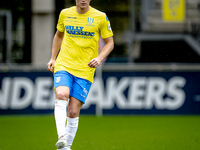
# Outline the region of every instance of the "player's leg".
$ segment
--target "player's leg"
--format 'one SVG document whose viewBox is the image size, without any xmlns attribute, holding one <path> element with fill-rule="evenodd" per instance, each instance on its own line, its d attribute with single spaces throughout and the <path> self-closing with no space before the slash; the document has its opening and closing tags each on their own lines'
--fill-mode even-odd
<svg viewBox="0 0 200 150">
<path fill-rule="evenodd" d="M 54 84 L 56 97 L 54 114 L 55 116 L 56 125 L 58 137 L 58 141 L 56 144 L 57 148 L 62 148 L 67 146 L 66 137 L 65 127 L 66 119 L 66 109 L 70 93 L 71 86 L 73 81 L 71 75 L 64 71 L 59 71 L 54 74 Z"/>
<path fill-rule="evenodd" d="M 58 138 L 58 142 L 56 143 L 56 147 L 58 148 L 65 147 L 67 146 L 66 139 L 65 127 L 66 119 L 66 109 L 68 101 L 69 95 L 70 88 L 69 90 L 69 88 L 64 86 L 60 86 L 55 89 L 56 95 L 55 107 L 54 112 L 55 119 L 56 123 Z"/>
<path fill-rule="evenodd" d="M 79 119 L 79 115 L 81 107 L 84 104 L 88 94 L 91 86 L 91 82 L 87 81 L 87 80 L 75 77 L 74 78 L 73 87 L 70 93 L 71 96 L 70 99 L 68 107 L 67 116 L 67 124 L 66 128 L 67 140 L 67 147 L 70 148 L 71 148 L 72 144 L 78 128 Z"/>
<path fill-rule="evenodd" d="M 68 104 L 67 119 L 67 124 L 66 128 L 67 140 L 67 147 L 70 148 L 71 148 L 72 144 L 78 128 L 79 119 L 79 115 L 81 107 L 83 103 L 84 102 L 82 102 L 77 99 L 73 97 L 70 97 L 69 106 Z"/>
</svg>

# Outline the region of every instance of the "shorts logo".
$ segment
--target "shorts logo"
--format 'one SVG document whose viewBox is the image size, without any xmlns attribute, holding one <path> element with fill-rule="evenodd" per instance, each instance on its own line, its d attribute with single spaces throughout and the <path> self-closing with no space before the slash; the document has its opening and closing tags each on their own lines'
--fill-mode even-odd
<svg viewBox="0 0 200 150">
<path fill-rule="evenodd" d="M 93 24 L 94 22 L 94 18 L 91 18 L 89 16 L 87 21 L 89 24 Z"/>
<path fill-rule="evenodd" d="M 86 88 L 84 88 L 83 91 L 87 96 L 88 94 L 88 90 L 87 92 Z"/>
<path fill-rule="evenodd" d="M 56 83 L 59 83 L 60 81 L 60 76 L 56 78 Z"/>
<path fill-rule="evenodd" d="M 80 95 L 84 98 L 85 98 L 87 97 L 81 94 Z"/>
</svg>

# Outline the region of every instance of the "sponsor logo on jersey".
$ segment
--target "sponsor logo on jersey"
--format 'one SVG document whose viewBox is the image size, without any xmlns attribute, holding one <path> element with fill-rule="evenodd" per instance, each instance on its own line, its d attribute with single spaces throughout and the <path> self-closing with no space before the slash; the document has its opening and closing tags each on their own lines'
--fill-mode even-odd
<svg viewBox="0 0 200 150">
<path fill-rule="evenodd" d="M 65 28 L 67 33 L 71 35 L 81 35 L 91 37 L 95 36 L 95 33 L 93 32 L 83 31 L 84 27 L 78 26 L 70 26 L 66 25 Z"/>
<path fill-rule="evenodd" d="M 77 19 L 77 17 L 67 17 L 70 19 Z"/>
</svg>

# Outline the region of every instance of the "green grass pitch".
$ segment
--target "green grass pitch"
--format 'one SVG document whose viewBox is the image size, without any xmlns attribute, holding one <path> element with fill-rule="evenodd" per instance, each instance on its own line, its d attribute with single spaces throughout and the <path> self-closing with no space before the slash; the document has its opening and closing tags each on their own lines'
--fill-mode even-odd
<svg viewBox="0 0 200 150">
<path fill-rule="evenodd" d="M 85 116 L 81 115 L 80 118 L 78 131 L 71 150 L 200 150 L 200 116 L 105 116 L 101 117 L 91 116 Z M 44 116 L 0 116 L 0 150 L 56 150 L 55 144 L 57 140 L 57 136 L 56 132 L 55 123 L 53 115 Z"/>
</svg>

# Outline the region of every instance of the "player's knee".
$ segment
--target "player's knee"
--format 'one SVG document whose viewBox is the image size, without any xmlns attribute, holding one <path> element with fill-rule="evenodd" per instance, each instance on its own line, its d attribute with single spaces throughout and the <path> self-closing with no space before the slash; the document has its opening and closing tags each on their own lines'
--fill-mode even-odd
<svg viewBox="0 0 200 150">
<path fill-rule="evenodd" d="M 68 109 L 68 116 L 69 118 L 73 118 L 78 117 L 78 113 L 79 114 L 77 110 L 75 109 Z"/>
<path fill-rule="evenodd" d="M 69 96 L 69 94 L 61 92 L 57 92 L 56 94 L 56 98 L 62 100 L 68 100 Z"/>
</svg>

